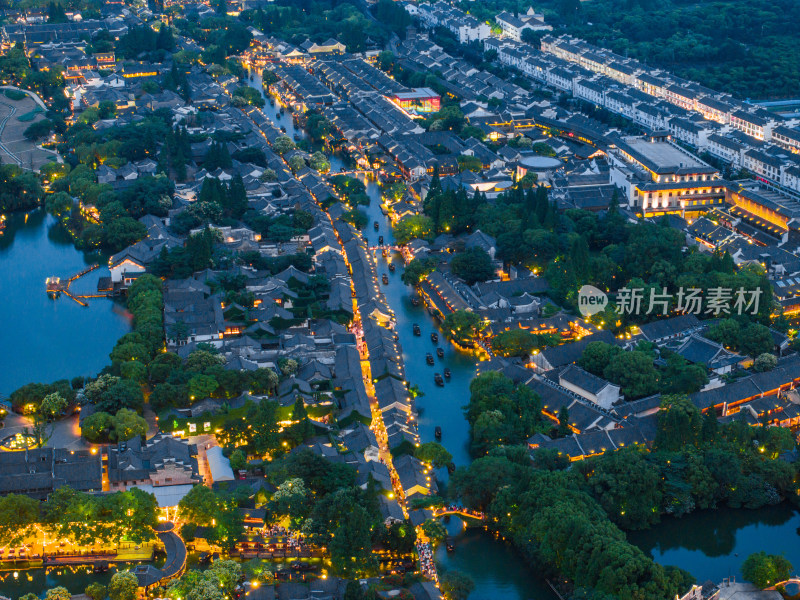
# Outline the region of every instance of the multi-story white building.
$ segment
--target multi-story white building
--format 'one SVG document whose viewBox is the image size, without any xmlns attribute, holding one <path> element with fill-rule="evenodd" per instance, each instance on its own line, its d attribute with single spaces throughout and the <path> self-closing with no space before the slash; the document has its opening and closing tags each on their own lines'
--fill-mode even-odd
<svg viewBox="0 0 800 600">
<path fill-rule="evenodd" d="M 709 96 L 705 96 L 697 100 L 696 107 L 697 111 L 701 113 L 704 118 L 723 124 L 729 124 L 731 114 L 734 110 L 732 106 L 725 102 L 721 101 Z"/>
<path fill-rule="evenodd" d="M 795 153 L 800 153 L 800 131 L 783 126 L 777 126 L 772 132 L 772 141 L 778 145 Z"/>
<path fill-rule="evenodd" d="M 416 9 L 417 15 L 425 26 L 429 28 L 444 27 L 451 31 L 458 38 L 460 43 L 465 44 L 475 41 L 482 41 L 490 36 L 491 30 L 488 24 L 483 23 L 459 10 L 442 2 L 437 2 L 432 4 L 420 4 Z M 405 10 L 409 10 L 407 5 Z"/>
<path fill-rule="evenodd" d="M 646 216 L 672 212 L 695 211 L 722 205 L 725 197 L 725 189 L 719 171 L 685 150 L 664 139 L 646 138 L 619 138 L 614 141 L 614 147 L 608 154 L 612 167 L 612 180 L 626 191 L 630 207 Z"/>
<path fill-rule="evenodd" d="M 552 26 L 548 25 L 544 22 L 544 15 L 533 12 L 533 8 L 529 8 L 525 15 L 515 16 L 507 12 L 502 12 L 494 18 L 503 31 L 503 36 L 520 42 L 522 38 L 522 32 L 526 29 L 533 31 L 552 31 Z"/>
<path fill-rule="evenodd" d="M 733 139 L 715 133 L 708 136 L 706 150 L 713 156 L 730 164 L 733 168 L 738 169 L 742 167 L 743 163 L 743 154 L 747 147 Z"/>
<path fill-rule="evenodd" d="M 599 106 L 604 105 L 604 97 L 605 89 L 603 85 L 595 81 L 580 78 L 575 80 L 573 87 L 573 92 L 575 97 L 585 100 Z"/>
<path fill-rule="evenodd" d="M 767 141 L 771 139 L 772 130 L 776 123 L 774 120 L 740 110 L 731 113 L 730 123 L 733 127 L 743 132 L 747 135 L 755 138 L 761 141 Z"/>
<path fill-rule="evenodd" d="M 686 110 L 696 110 L 696 96 L 694 92 L 685 88 L 675 85 L 669 85 L 665 91 L 665 99 L 669 102 L 678 106 Z"/>
<path fill-rule="evenodd" d="M 674 117 L 669 119 L 668 128 L 673 138 L 683 142 L 701 151 L 705 150 L 708 144 L 708 136 L 715 131 L 706 124 L 694 122 L 687 119 Z"/>
<path fill-rule="evenodd" d="M 755 174 L 771 182 L 780 183 L 782 171 L 784 167 L 783 161 L 762 151 L 755 149 L 749 149 L 743 153 L 743 167 Z"/>
</svg>

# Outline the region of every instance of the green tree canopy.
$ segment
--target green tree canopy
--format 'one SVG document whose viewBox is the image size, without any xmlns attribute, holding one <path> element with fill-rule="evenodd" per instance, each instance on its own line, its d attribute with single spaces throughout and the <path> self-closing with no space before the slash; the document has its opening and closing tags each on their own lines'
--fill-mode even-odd
<svg viewBox="0 0 800 600">
<path fill-rule="evenodd" d="M 440 444 L 436 442 L 426 442 L 415 449 L 415 456 L 422 461 L 431 464 L 437 469 L 448 465 L 452 460 L 452 455 Z"/>
<path fill-rule="evenodd" d="M 138 580 L 134 573 L 130 571 L 122 571 L 114 574 L 111 579 L 108 586 L 108 593 L 110 600 L 136 600 L 138 588 Z"/>
<path fill-rule="evenodd" d="M 702 427 L 702 417 L 699 410 L 686 395 L 669 395 L 662 398 L 658 417 L 658 428 L 656 433 L 655 446 L 660 450 L 679 451 L 689 446 L 696 446 L 700 439 Z"/>
<path fill-rule="evenodd" d="M 490 256 L 485 250 L 477 247 L 473 247 L 461 253 L 456 254 L 450 262 L 451 269 L 453 273 L 464 280 L 468 285 L 472 285 L 477 282 L 481 282 L 495 277 L 495 269 Z"/>
<path fill-rule="evenodd" d="M 71 593 L 66 588 L 62 586 L 58 586 L 47 591 L 45 595 L 45 600 L 71 600 Z M 131 600 L 135 600 L 132 597 Z"/>
<path fill-rule="evenodd" d="M 443 574 L 440 581 L 440 587 L 444 595 L 447 600 L 466 600 L 475 588 L 475 583 L 469 576 L 459 571 L 451 570 Z"/>
<path fill-rule="evenodd" d="M 438 264 L 438 260 L 432 257 L 426 258 L 416 258 L 406 265 L 401 277 L 403 284 L 415 286 L 430 273 L 433 272 Z"/>
<path fill-rule="evenodd" d="M 793 568 L 791 563 L 784 557 L 780 555 L 769 555 L 762 551 L 749 555 L 742 565 L 742 573 L 745 579 L 762 589 L 786 580 L 790 577 Z"/>
<path fill-rule="evenodd" d="M 30 534 L 34 525 L 40 521 L 40 502 L 25 495 L 9 494 L 0 498 L 0 544 L 13 546 L 24 540 L 26 536 Z"/>
<path fill-rule="evenodd" d="M 464 347 L 472 347 L 476 343 L 487 324 L 478 314 L 465 310 L 458 310 L 447 315 L 442 325 L 442 329 L 447 338 Z"/>
<path fill-rule="evenodd" d="M 404 217 L 394 224 L 393 233 L 398 244 L 403 245 L 414 239 L 432 240 L 434 236 L 434 223 L 430 218 L 423 215 L 412 215 Z"/>
<path fill-rule="evenodd" d="M 497 371 L 489 371 L 476 377 L 470 384 L 470 401 L 465 410 L 465 415 L 470 425 L 472 453 L 478 456 L 486 454 L 492 447 L 525 443 L 527 438 L 543 426 L 541 414 L 541 403 L 539 397 L 527 386 L 514 384 L 512 380 Z"/>
</svg>

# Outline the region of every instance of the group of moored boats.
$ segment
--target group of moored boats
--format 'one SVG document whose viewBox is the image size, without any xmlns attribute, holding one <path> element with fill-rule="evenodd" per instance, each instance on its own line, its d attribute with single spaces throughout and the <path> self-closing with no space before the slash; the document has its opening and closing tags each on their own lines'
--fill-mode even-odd
<svg viewBox="0 0 800 600">
<path fill-rule="evenodd" d="M 451 372 L 449 368 L 445 368 L 443 372 L 444 376 L 439 373 L 434 373 L 434 381 L 437 386 L 444 386 L 445 380 L 450 380 L 451 376 Z M 435 363 L 433 353 L 426 353 L 426 363 L 432 367 Z M 421 336 L 421 329 L 419 325 L 415 323 L 412 328 L 413 336 Z M 444 349 L 441 347 L 436 347 L 436 354 L 438 358 L 443 359 L 444 357 Z M 430 335 L 432 343 L 438 343 L 439 337 L 437 332 L 432 332 Z"/>
</svg>

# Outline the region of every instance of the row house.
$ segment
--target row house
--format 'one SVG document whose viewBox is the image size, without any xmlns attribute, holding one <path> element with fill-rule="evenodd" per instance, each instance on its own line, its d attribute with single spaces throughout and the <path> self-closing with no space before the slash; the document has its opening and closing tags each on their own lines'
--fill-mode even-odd
<svg viewBox="0 0 800 600">
<path fill-rule="evenodd" d="M 547 71 L 546 80 L 547 85 L 566 91 L 572 92 L 573 88 L 573 80 L 575 76 L 571 71 L 557 67 Z"/>
<path fill-rule="evenodd" d="M 696 101 L 696 110 L 702 114 L 704 118 L 724 125 L 730 123 L 731 114 L 734 109 L 731 105 L 725 102 L 721 101 L 709 96 L 705 96 Z"/>
<path fill-rule="evenodd" d="M 733 139 L 721 135 L 716 132 L 708 136 L 706 149 L 711 155 L 728 163 L 737 170 L 743 166 L 743 154 L 747 147 L 743 144 Z"/>
<path fill-rule="evenodd" d="M 589 46 L 584 41 L 566 35 L 556 38 L 549 36 L 545 36 L 541 41 L 540 48 L 543 53 L 551 54 L 557 57 L 570 62 L 578 62 L 583 47 Z"/>
<path fill-rule="evenodd" d="M 634 122 L 652 130 L 662 130 L 666 128 L 669 116 L 668 112 L 656 106 L 643 103 L 639 103 L 635 108 L 633 118 Z"/>
<path fill-rule="evenodd" d="M 620 62 L 615 61 L 607 65 L 604 70 L 604 73 L 613 79 L 627 85 L 633 86 L 635 83 L 637 71 L 636 69 Z"/>
<path fill-rule="evenodd" d="M 597 53 L 588 51 L 579 55 L 577 61 L 580 66 L 594 72 L 603 72 L 605 63 L 605 57 Z"/>
<path fill-rule="evenodd" d="M 779 117 L 759 108 L 740 105 L 729 97 L 689 81 L 681 80 L 667 73 L 649 72 L 637 62 L 623 57 L 570 36 L 566 35 L 557 38 L 546 35 L 541 44 L 541 53 L 578 65 L 592 72 L 603 74 L 643 92 L 652 98 L 663 99 L 670 104 L 685 110 L 699 113 L 707 120 L 730 126 L 759 141 L 772 141 L 775 129 L 780 129 L 777 144 L 794 152 L 800 152 L 800 135 L 787 126 L 795 124 L 790 121 L 781 128 Z M 664 125 L 650 118 L 644 118 L 636 122 L 647 127 L 663 127 Z"/>
<path fill-rule="evenodd" d="M 681 141 L 699 150 L 705 149 L 708 144 L 708 137 L 714 130 L 706 124 L 700 123 L 696 123 L 687 119 L 675 118 L 671 118 L 668 123 L 668 128 L 673 138 Z"/>
<path fill-rule="evenodd" d="M 777 126 L 772 132 L 772 142 L 794 153 L 800 153 L 800 131 L 783 126 Z"/>
<path fill-rule="evenodd" d="M 657 98 L 662 98 L 666 97 L 666 89 L 669 85 L 667 81 L 661 78 L 651 75 L 645 73 L 640 75 L 636 79 L 636 87 L 648 94 Z"/>
<path fill-rule="evenodd" d="M 635 109 L 636 103 L 634 99 L 622 92 L 614 90 L 605 93 L 605 106 L 608 110 L 626 117 L 632 120 L 634 119 Z"/>
<path fill-rule="evenodd" d="M 800 166 L 794 165 L 784 169 L 782 176 L 782 182 L 783 186 L 800 194 Z"/>
<path fill-rule="evenodd" d="M 669 85 L 665 91 L 665 99 L 672 104 L 674 104 L 686 110 L 696 110 L 696 96 L 692 91 L 676 85 Z"/>
<path fill-rule="evenodd" d="M 549 66 L 547 63 L 539 59 L 533 58 L 528 58 L 523 60 L 519 68 L 529 77 L 542 82 L 546 82 L 547 76 L 547 70 Z"/>
<path fill-rule="evenodd" d="M 747 135 L 755 138 L 761 141 L 766 141 L 771 140 L 772 130 L 775 125 L 775 121 L 767 118 L 740 110 L 731 114 L 730 122 L 731 126 L 743 132 Z"/>
<path fill-rule="evenodd" d="M 460 43 L 465 44 L 474 41 L 482 41 L 490 36 L 491 30 L 489 26 L 466 14 L 461 11 L 442 2 L 431 4 L 420 4 L 417 8 L 417 14 L 423 24 L 428 28 L 445 27 L 458 37 Z"/>
<path fill-rule="evenodd" d="M 772 182 L 780 183 L 782 171 L 784 167 L 783 161 L 765 152 L 755 149 L 750 149 L 743 153 L 744 160 L 743 163 L 744 168 L 759 176 Z"/>
<path fill-rule="evenodd" d="M 576 79 L 573 86 L 574 96 L 582 99 L 597 105 L 603 105 L 606 87 L 595 81 L 580 79 Z"/>
<path fill-rule="evenodd" d="M 552 26 L 548 25 L 544 22 L 544 15 L 535 13 L 532 7 L 523 15 L 515 16 L 506 12 L 502 12 L 495 17 L 495 20 L 501 28 L 503 32 L 503 36 L 513 39 L 517 41 L 521 41 L 523 32 L 526 28 L 532 31 L 552 31 Z"/>
<path fill-rule="evenodd" d="M 482 41 L 490 35 L 491 31 L 490 26 L 479 21 L 473 17 L 467 15 L 461 19 L 449 24 L 449 28 L 459 39 L 460 43 L 465 44 L 475 41 Z"/>
<path fill-rule="evenodd" d="M 780 149 L 774 146 L 770 146 L 762 149 L 751 148 L 742 153 L 742 166 L 759 177 L 792 192 L 800 192 L 800 183 L 797 175 L 800 170 L 800 162 L 792 155 L 788 155 Z"/>
</svg>

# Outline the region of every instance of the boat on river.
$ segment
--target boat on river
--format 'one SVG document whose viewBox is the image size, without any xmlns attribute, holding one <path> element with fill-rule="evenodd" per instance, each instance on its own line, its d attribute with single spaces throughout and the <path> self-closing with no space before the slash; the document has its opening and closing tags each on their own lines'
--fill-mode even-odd
<svg viewBox="0 0 800 600">
<path fill-rule="evenodd" d="M 378 231 L 379 229 L 379 222 L 375 220 L 373 226 L 375 231 Z"/>
<path fill-rule="evenodd" d="M 93 564 L 93 573 L 106 573 L 109 569 L 109 563 L 105 560 L 101 560 Z"/>
<path fill-rule="evenodd" d="M 441 439 L 442 435 L 442 430 L 440 426 L 436 426 L 435 429 L 434 434 L 436 439 Z"/>
<path fill-rule="evenodd" d="M 378 243 L 379 245 L 383 245 L 384 243 L 384 238 L 382 235 L 378 237 Z"/>
<path fill-rule="evenodd" d="M 419 325 L 415 323 L 414 322 L 412 329 L 414 337 L 415 336 L 420 336 L 421 334 L 421 330 Z"/>
<path fill-rule="evenodd" d="M 444 372 L 444 376 L 446 380 L 450 380 L 451 376 L 451 372 L 449 368 L 445 368 L 443 372 Z"/>
<path fill-rule="evenodd" d="M 435 373 L 434 376 L 434 381 L 437 386 L 443 387 L 444 385 L 444 381 L 440 373 Z"/>
<path fill-rule="evenodd" d="M 414 295 L 411 299 L 411 302 L 412 306 L 419 306 L 420 302 L 419 298 L 415 296 Z"/>
<path fill-rule="evenodd" d="M 285 134 L 286 133 L 286 129 L 284 125 L 283 127 L 281 124 L 280 129 L 280 131 Z"/>
<path fill-rule="evenodd" d="M 436 332 L 432 332 L 430 335 L 431 339 L 432 342 L 437 343 L 438 343 L 438 335 Z"/>
<path fill-rule="evenodd" d="M 390 262 L 388 266 L 389 271 L 393 273 L 394 272 L 395 272 L 395 264 Z"/>
<path fill-rule="evenodd" d="M 426 356 L 426 363 L 429 365 L 434 365 L 434 358 L 432 354 L 431 353 L 427 353 Z"/>
<path fill-rule="evenodd" d="M 437 357 L 441 359 L 442 358 L 444 357 L 444 352 L 443 348 L 439 347 L 437 347 L 436 351 Z"/>
<path fill-rule="evenodd" d="M 385 272 L 382 276 L 382 282 L 385 286 L 386 285 L 389 283 L 389 279 L 387 274 Z"/>
</svg>

